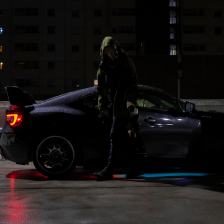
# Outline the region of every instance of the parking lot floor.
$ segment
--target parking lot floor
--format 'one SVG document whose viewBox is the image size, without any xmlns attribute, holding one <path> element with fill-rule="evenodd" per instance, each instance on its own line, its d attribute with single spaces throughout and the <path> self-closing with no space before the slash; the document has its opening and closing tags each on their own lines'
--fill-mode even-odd
<svg viewBox="0 0 224 224">
<path fill-rule="evenodd" d="M 135 179 L 126 179 L 125 174 L 127 170 L 119 170 L 119 174 L 114 174 L 114 180 L 106 181 L 97 181 L 92 173 L 97 170 L 77 168 L 71 175 L 62 180 L 51 180 L 39 173 L 32 164 L 24 166 L 8 161 L 0 160 L 0 224 L 12 224 L 16 223 L 21 224 L 49 224 L 61 223 L 66 224 L 75 223 L 80 224 L 84 223 L 97 224 L 115 223 L 120 224 L 128 223 L 132 224 L 143 223 L 151 224 L 156 223 L 161 224 L 165 223 L 178 224 L 198 224 L 205 223 L 224 224 L 224 177 L 223 173 L 206 172 L 202 170 L 190 170 L 178 168 L 163 168 L 159 167 L 147 168 L 147 172 L 145 175 Z"/>
</svg>

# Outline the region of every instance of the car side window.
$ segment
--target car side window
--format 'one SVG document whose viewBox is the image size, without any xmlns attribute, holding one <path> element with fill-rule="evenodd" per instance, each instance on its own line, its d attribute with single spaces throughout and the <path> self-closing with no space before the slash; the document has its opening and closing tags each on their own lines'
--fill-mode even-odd
<svg viewBox="0 0 224 224">
<path fill-rule="evenodd" d="M 139 106 L 151 109 L 161 110 L 170 111 L 181 111 L 180 107 L 176 98 L 173 97 L 165 92 L 161 91 L 156 92 L 156 91 L 147 91 L 139 93 L 138 101 L 137 101 Z"/>
<path fill-rule="evenodd" d="M 83 99 L 82 102 L 82 106 L 86 107 L 84 108 L 94 109 L 98 109 L 98 96 L 96 95 L 92 96 L 90 96 Z"/>
<path fill-rule="evenodd" d="M 137 101 L 138 105 L 138 106 L 142 107 L 151 108 L 156 108 L 156 105 L 143 97 L 139 97 Z"/>
</svg>

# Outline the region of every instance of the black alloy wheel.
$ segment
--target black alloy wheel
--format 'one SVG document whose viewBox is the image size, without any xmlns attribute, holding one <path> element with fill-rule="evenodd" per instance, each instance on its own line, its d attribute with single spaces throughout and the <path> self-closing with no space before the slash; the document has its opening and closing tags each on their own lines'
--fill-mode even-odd
<svg viewBox="0 0 224 224">
<path fill-rule="evenodd" d="M 68 139 L 64 137 L 54 135 L 56 136 L 50 136 L 43 139 L 39 144 L 36 149 L 33 153 L 33 161 L 36 168 L 39 172 L 46 176 L 54 178 L 59 178 L 63 177 L 71 172 L 72 172 L 75 167 L 75 163 L 76 155 L 74 147 Z"/>
</svg>

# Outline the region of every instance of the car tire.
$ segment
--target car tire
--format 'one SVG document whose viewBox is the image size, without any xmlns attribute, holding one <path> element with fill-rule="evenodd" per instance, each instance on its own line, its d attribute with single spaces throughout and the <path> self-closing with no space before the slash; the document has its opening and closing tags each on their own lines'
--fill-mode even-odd
<svg viewBox="0 0 224 224">
<path fill-rule="evenodd" d="M 38 140 L 33 148 L 32 154 L 33 160 L 34 165 L 39 172 L 45 176 L 55 179 L 63 178 L 74 170 L 76 165 L 76 161 L 77 153 L 72 143 L 72 140 L 68 136 L 59 134 L 54 134 L 52 135 L 44 136 Z"/>
</svg>

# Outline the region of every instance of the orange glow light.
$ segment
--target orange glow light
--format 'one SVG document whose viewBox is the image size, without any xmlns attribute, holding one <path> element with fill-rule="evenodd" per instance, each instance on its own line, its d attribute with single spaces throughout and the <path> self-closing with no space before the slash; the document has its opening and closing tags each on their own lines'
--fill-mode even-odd
<svg viewBox="0 0 224 224">
<path fill-rule="evenodd" d="M 14 127 L 19 125 L 22 121 L 22 115 L 16 114 L 8 114 L 6 115 L 7 119 L 7 124 L 8 122 L 10 126 L 14 126 Z"/>
</svg>

